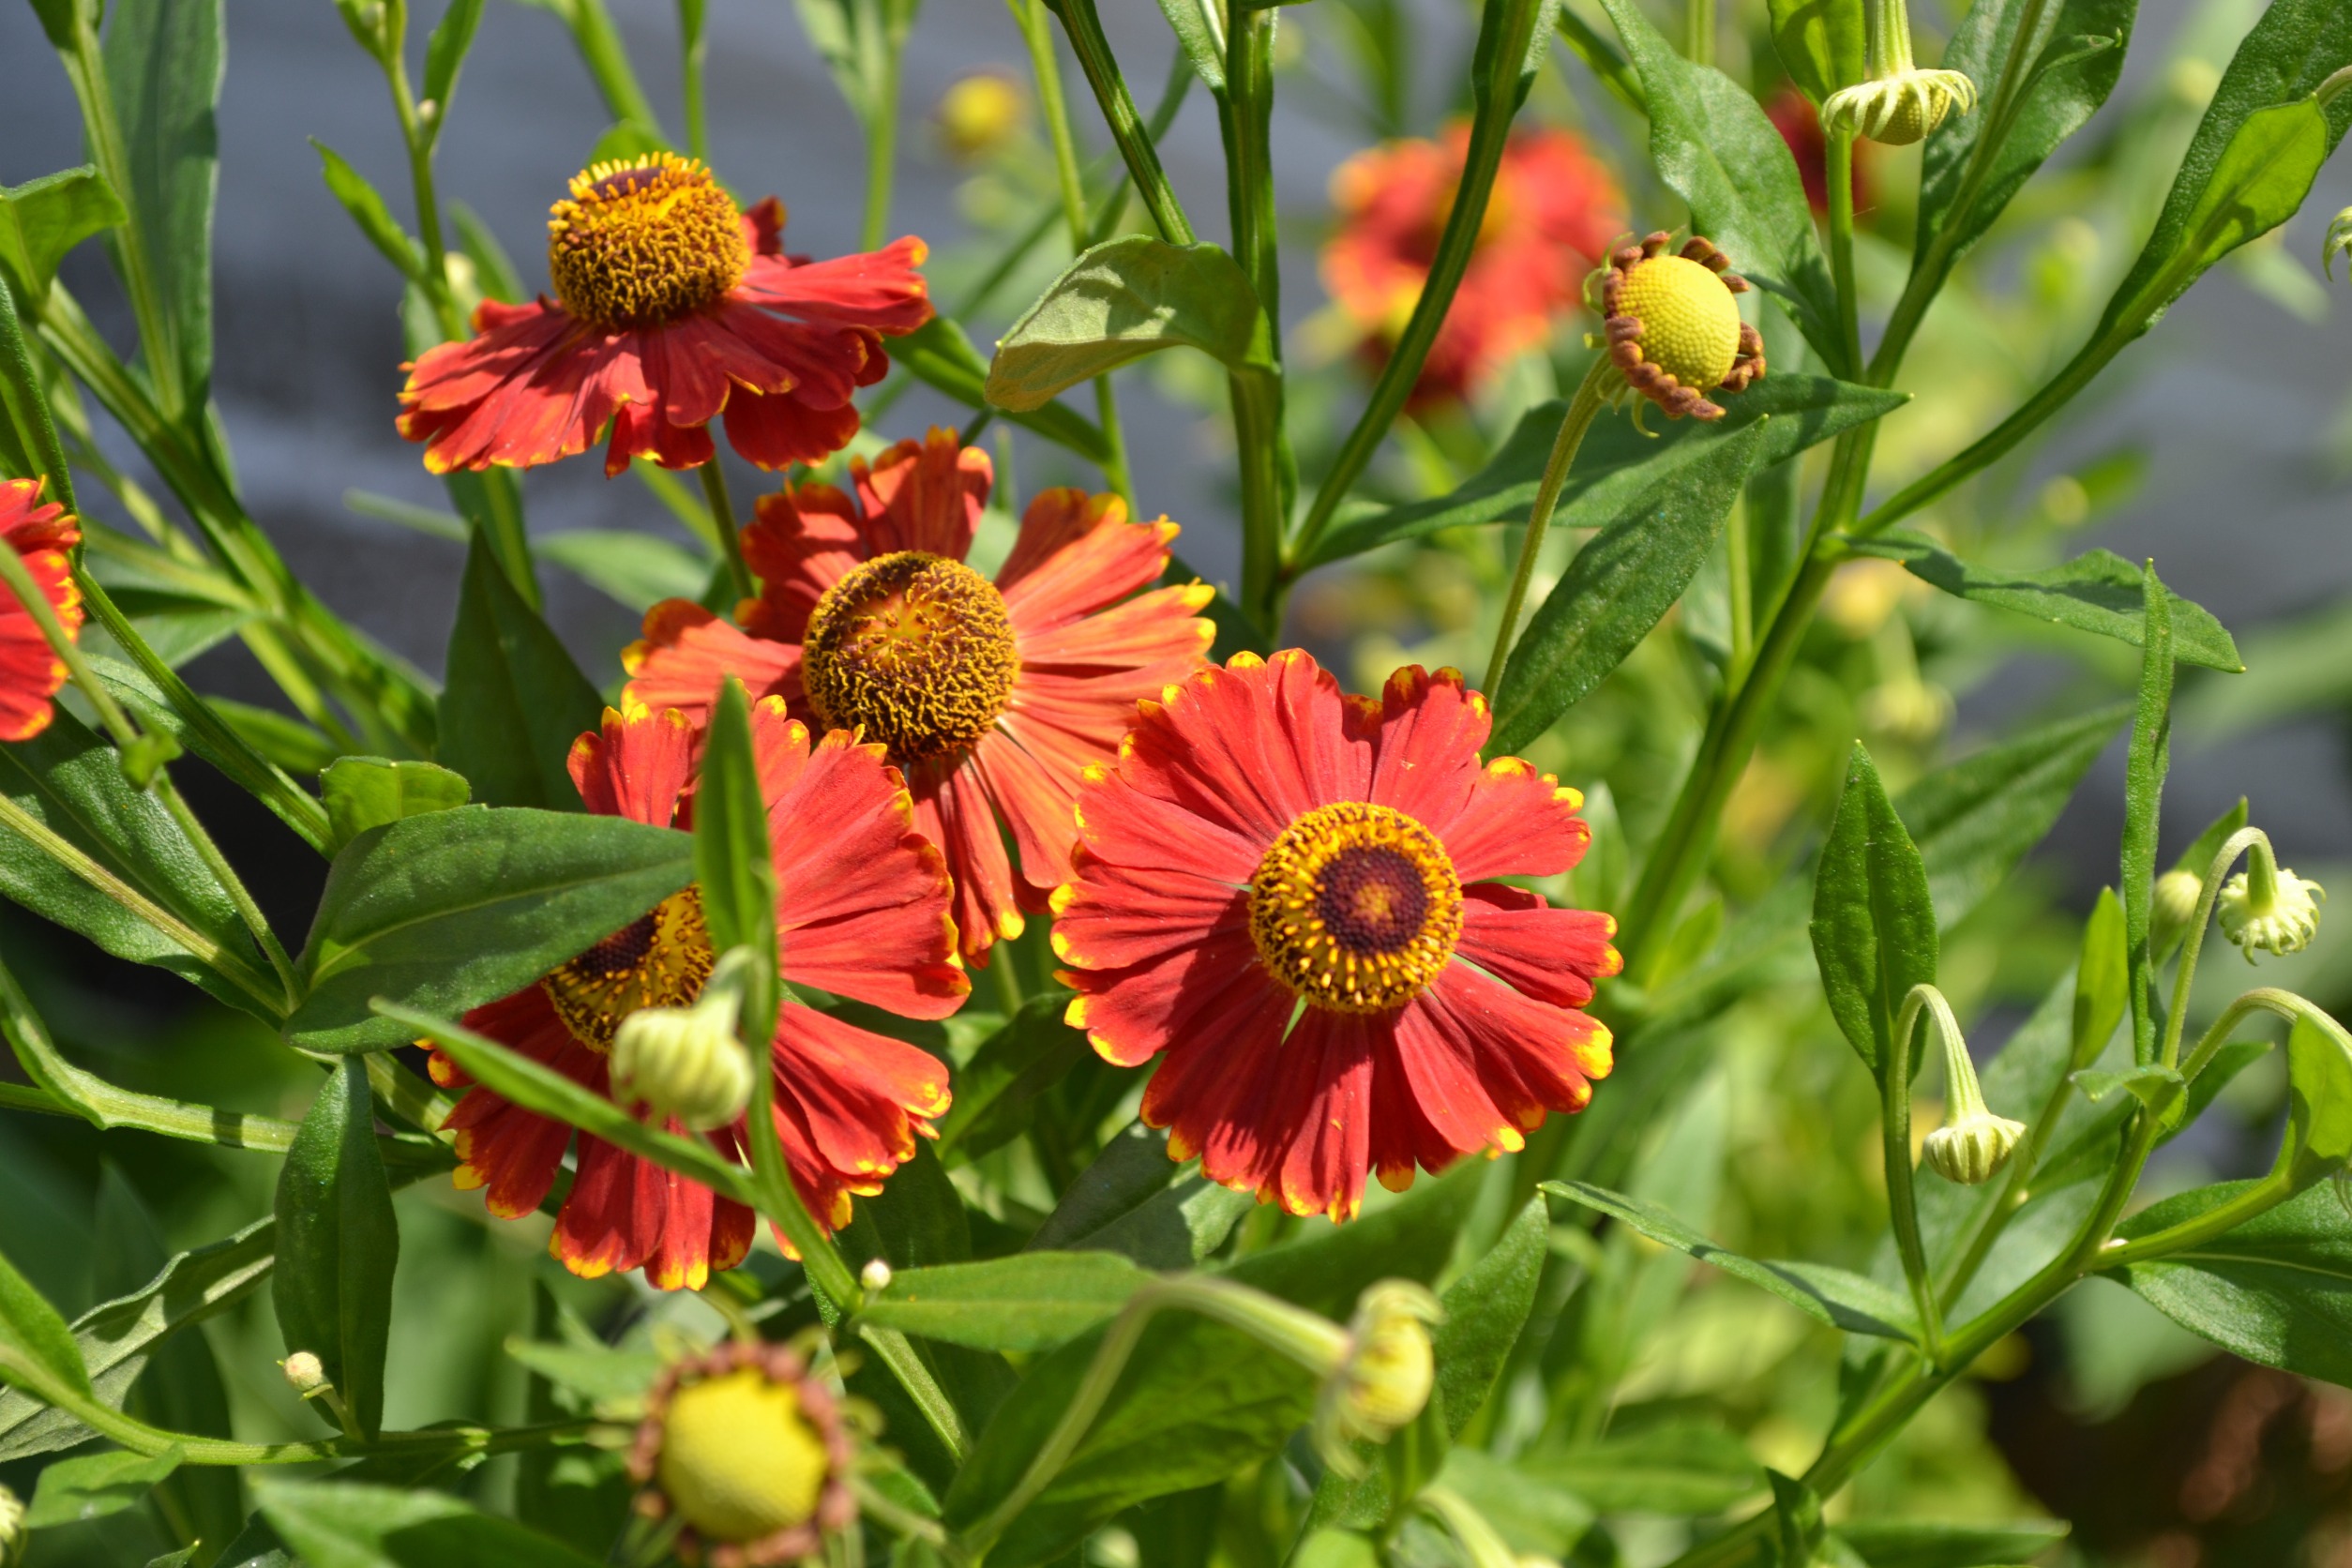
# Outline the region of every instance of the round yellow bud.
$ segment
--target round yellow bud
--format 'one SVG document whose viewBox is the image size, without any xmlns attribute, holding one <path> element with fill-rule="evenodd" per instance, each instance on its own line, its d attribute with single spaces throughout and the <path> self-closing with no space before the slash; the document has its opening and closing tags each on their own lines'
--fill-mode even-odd
<svg viewBox="0 0 2352 1568">
<path fill-rule="evenodd" d="M 1707 389 L 1720 384 L 1730 372 L 1741 344 L 1741 319 L 1735 298 L 1713 270 L 1678 255 L 1660 255 L 1643 260 L 1626 272 L 1617 297 L 1617 309 L 1642 322 L 1642 355 L 1685 385 Z"/>
<path fill-rule="evenodd" d="M 825 1440 L 804 1415 L 795 1387 L 773 1381 L 759 1370 L 744 1369 L 686 1386 L 673 1395 L 665 1420 L 665 1436 L 655 1475 L 682 1518 L 707 1541 L 750 1542 L 806 1524 L 814 1516 L 829 1468 Z"/>
<path fill-rule="evenodd" d="M 2152 894 L 2150 948 L 2159 955 L 2168 951 L 2184 934 L 2195 916 L 2202 891 L 2202 879 L 2195 871 L 2177 867 L 2157 878 Z"/>
<path fill-rule="evenodd" d="M 294 1391 L 307 1398 L 326 1386 L 327 1381 L 322 1361 L 318 1356 L 306 1350 L 298 1350 L 290 1354 L 280 1364 L 285 1380 Z"/>
<path fill-rule="evenodd" d="M 1018 133 L 1027 115 L 1027 99 L 1019 85 L 1007 77 L 990 72 L 979 72 L 960 78 L 943 93 L 934 115 L 942 144 L 950 155 L 961 161 L 975 161 L 1003 147 Z"/>
</svg>

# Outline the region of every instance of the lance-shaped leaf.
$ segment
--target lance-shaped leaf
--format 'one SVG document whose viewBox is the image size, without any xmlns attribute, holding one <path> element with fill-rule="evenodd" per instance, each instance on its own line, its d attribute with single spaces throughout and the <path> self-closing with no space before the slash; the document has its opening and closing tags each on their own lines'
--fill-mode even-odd
<svg viewBox="0 0 2352 1568">
<path fill-rule="evenodd" d="M 1736 272 L 1765 286 L 1786 302 L 1815 351 L 1832 368 L 1847 371 L 1834 285 L 1818 244 L 1801 176 L 1789 149 L 1754 98 L 1721 71 L 1684 60 L 1650 23 L 1636 0 L 1602 0 L 1643 83 L 1651 113 L 1651 157 L 1662 179 L 1689 204 L 1696 230 L 1726 250 Z"/>
<path fill-rule="evenodd" d="M 154 1456 L 118 1450 L 59 1461 L 43 1469 L 23 1523 L 26 1529 L 39 1530 L 92 1521 L 133 1506 L 179 1467 L 184 1457 L 176 1446 Z"/>
<path fill-rule="evenodd" d="M 2306 1015 L 2294 1020 L 2287 1043 L 2289 1086 L 2287 1123 L 2273 1173 L 2298 1191 L 2343 1168 L 2352 1156 L 2352 1042 L 2339 1027 L 2324 1026 Z"/>
<path fill-rule="evenodd" d="M 868 1297 L 861 1321 L 972 1349 L 1031 1352 L 1054 1349 L 1108 1319 L 1153 1275 L 1114 1252 L 1026 1252 L 1008 1258 L 896 1272 L 885 1289 Z"/>
<path fill-rule="evenodd" d="M 1011 1140 L 1029 1126 L 1036 1097 L 1062 1081 L 1089 1052 L 1085 1035 L 1063 1021 L 1069 994 L 1059 990 L 1032 998 L 982 1044 L 956 1076 L 954 1104 L 939 1128 L 941 1158 L 956 1164 L 973 1159 Z M 1164 1152 L 1159 1155 L 1158 1186 L 1165 1186 L 1168 1169 Z"/>
<path fill-rule="evenodd" d="M 0 1379 L 23 1386 L 28 1372 L 33 1379 L 85 1394 L 91 1392 L 90 1375 L 72 1334 L 55 1309 L 30 1285 L 5 1256 L 0 1256 Z"/>
<path fill-rule="evenodd" d="M 596 1568 L 596 1560 L 513 1521 L 482 1513 L 460 1500 L 439 1492 L 368 1485 L 348 1482 L 324 1482 L 303 1485 L 274 1483 L 259 1488 L 261 1513 L 308 1568 Z"/>
<path fill-rule="evenodd" d="M 1646 434 L 1626 418 L 1603 418 L 1589 430 L 1560 490 L 1553 525 L 1561 529 L 1601 526 L 1635 496 L 1711 455 L 1714 447 L 1752 425 L 1765 423 L 1754 464 L 1760 471 L 1822 441 L 1904 406 L 1909 395 L 1802 374 L 1775 374 L 1722 401 L 1726 415 L 1717 422 L 1668 421 Z M 1449 529 L 1498 522 L 1526 522 L 1567 403 L 1555 399 L 1529 411 L 1483 469 L 1447 495 L 1349 514 L 1324 535 L 1304 565 L 1322 565 L 1392 543 Z"/>
<path fill-rule="evenodd" d="M 1769 16 L 1775 53 L 1793 82 L 1817 105 L 1842 88 L 1859 83 L 1864 77 L 1866 38 L 1865 0 L 1769 0 Z"/>
<path fill-rule="evenodd" d="M 2113 1276 L 2184 1327 L 2248 1360 L 2352 1387 L 2352 1216 L 2330 1184 L 2319 1184 L 2213 1239 L 2114 1272 Z M 2236 1182 L 2197 1188 L 2157 1203 L 2118 1226 L 2118 1234 L 2128 1241 L 2194 1219 L 2247 1191 L 2254 1183 Z"/>
<path fill-rule="evenodd" d="M 43 302 L 61 259 L 85 237 L 123 223 L 126 216 L 121 201 L 94 166 L 84 165 L 32 180 L 13 188 L 0 187 L 0 277 L 30 309 Z"/>
<path fill-rule="evenodd" d="M 2038 1561 L 2069 1534 L 2069 1525 L 2059 1521 L 2018 1521 L 1991 1524 L 1903 1520 L 1848 1521 L 1838 1526 L 1834 1533 L 1869 1568 L 1981 1568 L 1983 1564 Z"/>
<path fill-rule="evenodd" d="M 579 734 L 596 729 L 605 704 L 539 614 L 518 593 L 478 533 L 470 550 L 448 652 L 447 681 L 439 705 L 439 761 L 468 778 L 475 799 L 491 806 L 524 806 L 568 811 L 580 809 L 580 795 L 566 770 L 569 748 Z"/>
<path fill-rule="evenodd" d="M 1923 536 L 1898 531 L 1850 542 L 1855 553 L 1899 561 L 1914 576 L 1955 596 L 2011 610 L 2036 619 L 2109 637 L 2138 647 L 2145 640 L 2141 569 L 2113 552 L 2098 549 L 2056 566 L 2033 570 L 2005 570 L 1970 565 Z M 2169 595 L 2175 656 L 2181 661 L 2234 673 L 2245 668 L 2230 634 L 2209 611 L 2176 594 Z"/>
<path fill-rule="evenodd" d="M 1061 390 L 1161 349 L 1184 345 L 1207 354 L 1236 374 L 1272 375 L 1274 364 L 1272 332 L 1247 277 L 1230 255 L 1212 244 L 1174 245 L 1153 236 L 1129 235 L 1093 247 L 1077 258 L 1000 341 L 985 389 L 988 403 L 1016 413 L 1040 408 Z"/>
<path fill-rule="evenodd" d="M 321 1090 L 282 1167 L 276 1200 L 279 1261 L 272 1282 L 276 1312 L 287 1351 L 315 1354 L 339 1392 L 360 1435 L 372 1441 L 380 1430 L 399 1233 L 386 1176 L 377 1148 L 372 1100 L 364 1058 L 347 1056 Z"/>
<path fill-rule="evenodd" d="M 1061 1200 L 1031 1239 L 1027 1250 L 1105 1250 L 1118 1253 L 1150 1269 L 1183 1269 L 1199 1264 L 1220 1246 L 1240 1218 L 1256 1206 L 1254 1194 L 1234 1192 L 1168 1160 L 1167 1132 L 1145 1127 L 1138 1120 L 1109 1140 L 1096 1159 L 1065 1187 Z"/>
<path fill-rule="evenodd" d="M 406 233 L 372 184 L 331 147 L 314 137 L 309 140 L 322 159 L 322 175 L 326 186 L 368 240 L 405 279 L 421 279 L 425 275 L 425 261 L 418 243 Z"/>
<path fill-rule="evenodd" d="M 1710 1423 L 1683 1420 L 1592 1441 L 1540 1444 L 1515 1461 L 1515 1469 L 1540 1482 L 1560 1485 L 1603 1512 L 1685 1515 L 1717 1514 L 1766 1488 L 1765 1473 L 1738 1436 Z"/>
<path fill-rule="evenodd" d="M 764 1041 L 773 1036 L 778 1001 L 776 909 L 777 886 L 746 693 L 740 680 L 728 678 L 712 713 L 695 798 L 694 860 L 702 908 L 713 942 L 722 953 L 742 946 L 752 953 L 754 967 L 741 1029 L 745 1039 Z"/>
<path fill-rule="evenodd" d="M 158 284 L 176 380 L 191 411 L 201 406 L 208 387 L 212 359 L 212 225 L 218 177 L 216 111 L 225 67 L 225 24 L 220 0 L 118 0 L 106 8 L 103 59 L 128 169 L 129 188 L 117 192 L 139 218 L 149 270 Z"/>
<path fill-rule="evenodd" d="M 415 1038 L 404 1026 L 370 1013 L 370 1001 L 381 998 L 450 1016 L 518 990 L 634 920 L 691 880 L 693 841 L 687 835 L 618 818 L 530 810 L 467 807 L 415 816 L 361 834 L 336 858 L 297 968 L 305 994 L 286 1027 L 288 1041 L 309 1049 L 344 1051 L 389 1048 Z"/>
<path fill-rule="evenodd" d="M 1866 1277 L 1822 1263 L 1756 1260 L 1719 1246 L 1664 1210 L 1607 1189 L 1581 1182 L 1547 1182 L 1543 1190 L 1615 1218 L 1653 1241 L 1674 1248 L 1782 1298 L 1817 1319 L 1851 1333 L 1914 1342 L 1917 1334 L 1910 1304 L 1887 1287 Z"/>
<path fill-rule="evenodd" d="M 1703 448 L 1704 457 L 1664 474 L 1632 496 L 1576 554 L 1514 647 L 1493 699 L 1495 720 L 1491 750 L 1507 753 L 1524 748 L 1623 661 L 1672 607 L 1705 561 L 1756 460 L 1767 421 Z"/>
<path fill-rule="evenodd" d="M 1901 1047 L 1911 1074 L 1925 1054 L 1892 1037 L 1902 1001 L 1914 986 L 1934 982 L 1938 950 L 1937 927 L 1924 862 L 1887 794 L 1868 753 L 1857 743 L 1851 754 L 1844 792 L 1817 869 L 1810 932 L 1828 1003 L 1840 1029 L 1876 1076 L 1889 1072 Z"/>
<path fill-rule="evenodd" d="M 2126 761 L 2125 821 L 2119 855 L 2134 1063 L 2145 1065 L 2156 1060 L 2156 1020 L 2150 999 L 2153 956 L 2150 946 L 2153 888 L 2162 792 L 2169 763 L 2170 703 L 2175 672 L 2168 596 L 2149 561 L 2144 569 L 2143 619 L 2146 629 L 2139 690 Z"/>
</svg>

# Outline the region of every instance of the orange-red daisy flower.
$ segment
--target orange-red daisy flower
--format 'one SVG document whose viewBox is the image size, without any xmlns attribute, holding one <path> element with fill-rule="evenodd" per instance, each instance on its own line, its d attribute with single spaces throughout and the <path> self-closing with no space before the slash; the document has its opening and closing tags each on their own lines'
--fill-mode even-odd
<svg viewBox="0 0 2352 1568">
<path fill-rule="evenodd" d="M 1577 136 L 1564 130 L 1539 129 L 1514 136 L 1502 155 L 1478 242 L 1416 385 L 1414 401 L 1466 398 L 1515 354 L 1547 340 L 1554 316 L 1578 304 L 1582 279 L 1625 226 L 1624 199 L 1609 173 Z M 1321 276 L 1334 304 L 1364 335 L 1367 353 L 1383 362 L 1420 297 L 1464 169 L 1470 139 L 1467 123 L 1455 123 L 1440 141 L 1399 140 L 1355 154 L 1332 175 L 1331 198 L 1340 224 L 1321 253 Z"/>
<path fill-rule="evenodd" d="M 882 378 L 889 365 L 880 339 L 915 330 L 933 314 L 918 267 L 927 252 L 920 239 L 903 237 L 882 250 L 817 263 L 782 252 L 783 208 L 772 197 L 743 213 L 700 163 L 665 154 L 591 166 L 550 211 L 550 267 L 558 298 L 514 306 L 486 300 L 475 313 L 475 339 L 430 348 L 411 366 L 399 423 L 402 435 L 428 444 L 424 460 L 431 471 L 535 466 L 580 453 L 611 423 L 605 470 L 614 475 L 641 454 L 672 469 L 698 466 L 715 456 L 708 425 L 724 415 L 728 439 L 741 456 L 765 468 L 817 461 L 846 445 L 860 427 L 853 392 Z"/>
<path fill-rule="evenodd" d="M 944 849 L 956 886 L 956 913 L 964 956 L 980 962 L 996 939 L 1016 937 L 1067 871 L 1076 787 L 1084 767 L 1113 756 L 1142 699 L 1199 666 L 1214 636 L 1211 623 L 1195 615 L 1214 595 L 1202 584 L 1141 591 L 1165 572 L 1175 522 L 1130 523 L 1118 498 L 1060 488 L 1036 496 L 993 583 L 964 565 L 993 478 L 988 455 L 936 429 L 852 467 L 852 491 L 809 483 L 763 499 L 742 539 L 762 592 L 738 608 L 739 627 L 683 600 L 665 601 L 646 615 L 644 639 L 625 653 L 633 701 L 701 715 L 730 673 L 822 724 L 861 728 L 906 774 L 921 832 Z M 1018 848 L 1018 872 L 1007 855 L 1000 822 Z"/>
<path fill-rule="evenodd" d="M 68 634 L 77 633 L 84 618 L 81 596 L 73 580 L 68 551 L 81 541 L 76 520 L 58 504 L 41 505 L 42 480 L 0 480 L 0 541 L 17 552 Z M 54 653 L 30 610 L 0 587 L 0 742 L 25 741 L 40 733 L 52 722 L 53 696 L 68 677 L 67 666 Z"/>
<path fill-rule="evenodd" d="M 1150 703 L 1116 762 L 1090 769 L 1079 797 L 1075 878 L 1055 893 L 1052 941 L 1077 993 L 1067 1017 L 1108 1061 L 1130 1067 L 1161 1057 L 1141 1105 L 1146 1123 L 1169 1128 L 1172 1156 L 1200 1155 L 1207 1176 L 1301 1213 L 1352 1217 L 1370 1170 L 1394 1190 L 1477 1149 L 1515 1150 L 1548 1113 L 1580 1110 L 1611 1063 L 1609 1032 L 1583 1011 L 1597 979 L 1620 969 L 1608 915 L 1550 907 L 1540 896 L 1488 878 L 1559 874 L 1579 860 L 1590 839 L 1578 793 L 1514 757 L 1478 762 L 1490 728 L 1485 703 L 1451 671 L 1399 670 L 1379 701 L 1346 697 L 1307 654 L 1290 650 L 1205 669 Z"/>
<path fill-rule="evenodd" d="M 912 832 L 909 797 L 878 748 L 835 731 L 812 746 L 807 731 L 773 700 L 755 706 L 752 723 L 778 889 L 779 963 L 786 980 L 927 1020 L 953 1013 L 970 988 L 954 953 L 947 879 L 938 852 Z M 792 1001 L 781 1007 L 772 1048 L 775 1122 L 793 1184 L 819 1223 L 835 1229 L 849 1220 L 852 1195 L 873 1195 L 949 1106 L 947 1068 L 925 1052 Z M 523 990 L 467 1013 L 465 1025 L 609 1096 L 610 1048 L 622 1019 L 641 1007 L 684 1005 L 698 997 L 715 961 L 697 889 L 689 887 Z M 550 1250 L 574 1273 L 590 1277 L 641 1266 L 659 1289 L 695 1288 L 743 1259 L 754 1233 L 751 1211 L 602 1140 L 580 1134 L 575 1180 L 558 1216 Z M 682 715 L 607 711 L 600 734 L 583 734 L 571 752 L 570 770 L 589 810 L 664 826 L 690 826 L 695 734 Z M 448 1116 L 460 1160 L 458 1185 L 486 1188 L 490 1211 L 505 1218 L 531 1213 L 548 1194 L 574 1131 L 475 1086 Z M 741 1158 L 748 1123 L 743 1118 L 710 1136 Z M 436 1050 L 430 1073 L 445 1088 L 468 1081 L 454 1062 Z"/>
</svg>

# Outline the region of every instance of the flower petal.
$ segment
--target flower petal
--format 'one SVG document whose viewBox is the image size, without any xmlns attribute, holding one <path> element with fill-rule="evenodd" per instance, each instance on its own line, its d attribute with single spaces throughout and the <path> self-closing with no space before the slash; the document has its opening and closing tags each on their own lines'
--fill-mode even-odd
<svg viewBox="0 0 2352 1568">
<path fill-rule="evenodd" d="M 1522 993 L 1562 1007 L 1582 1007 L 1591 1000 L 1594 980 L 1620 972 L 1622 960 L 1610 943 L 1617 923 L 1606 913 L 1552 907 L 1537 895 L 1501 883 L 1480 883 L 1465 888 L 1462 929 L 1455 954 Z"/>
</svg>

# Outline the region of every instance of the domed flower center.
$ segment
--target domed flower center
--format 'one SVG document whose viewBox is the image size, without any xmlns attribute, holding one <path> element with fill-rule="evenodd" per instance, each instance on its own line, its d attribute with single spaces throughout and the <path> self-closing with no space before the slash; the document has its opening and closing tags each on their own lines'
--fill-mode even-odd
<svg viewBox="0 0 2352 1568">
<path fill-rule="evenodd" d="M 560 1018 L 581 1044 L 601 1054 L 609 1052 L 621 1022 L 632 1013 L 648 1006 L 681 1006 L 697 1000 L 715 965 L 714 949 L 706 927 L 698 888 L 689 887 L 665 900 L 652 912 L 603 940 L 544 977 L 540 984 Z"/>
<path fill-rule="evenodd" d="M 637 162 L 600 162 L 571 180 L 568 198 L 553 205 L 550 224 L 550 268 L 557 294 L 572 316 L 609 328 L 654 326 L 680 319 L 712 305 L 741 280 L 750 261 L 736 204 L 700 163 L 663 153 Z"/>
<path fill-rule="evenodd" d="M 1619 312 L 1641 322 L 1641 354 L 1690 388 L 1711 388 L 1722 383 L 1731 370 L 1741 345 L 1741 320 L 1735 297 L 1720 277 L 1704 264 L 1679 255 L 1657 255 L 1641 260 L 1624 274 L 1615 306 Z"/>
<path fill-rule="evenodd" d="M 795 1387 L 748 1366 L 681 1387 L 671 1397 L 666 1414 L 655 1477 L 686 1523 L 708 1542 L 752 1543 L 806 1524 L 816 1515 L 829 1470 L 829 1454 L 824 1437 L 803 1410 Z"/>
<path fill-rule="evenodd" d="M 1003 710 L 1019 669 L 1016 639 L 1003 597 L 992 584 L 962 564 L 926 551 L 902 551 L 877 558 L 855 568 L 824 594 L 811 614 L 804 639 L 802 680 L 813 709 L 827 728 L 863 728 L 864 739 L 884 745 L 893 761 L 917 763 L 969 746 L 988 730 Z"/>
<path fill-rule="evenodd" d="M 1461 884 L 1449 856 L 1434 834 L 1402 811 L 1368 803 L 1342 802 L 1312 810 L 1294 821 L 1268 850 L 1250 883 L 1251 933 L 1261 960 L 1287 986 L 1312 1005 L 1350 1013 L 1382 1012 L 1400 1006 L 1421 992 L 1451 959 L 1462 927 Z"/>
</svg>

